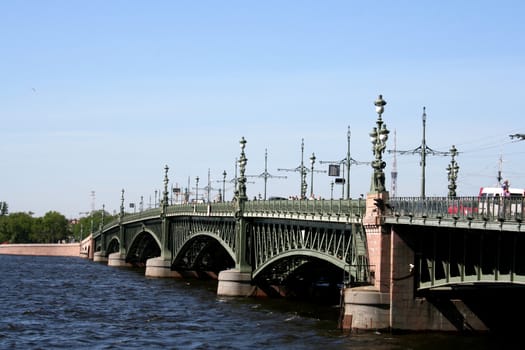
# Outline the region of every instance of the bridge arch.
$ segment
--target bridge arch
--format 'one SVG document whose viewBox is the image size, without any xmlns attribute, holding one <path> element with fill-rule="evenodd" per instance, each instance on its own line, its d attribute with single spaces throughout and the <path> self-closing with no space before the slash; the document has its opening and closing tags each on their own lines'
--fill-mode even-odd
<svg viewBox="0 0 525 350">
<path fill-rule="evenodd" d="M 274 265 L 279 261 L 291 258 L 297 258 L 301 257 L 307 260 L 315 259 L 327 262 L 344 271 L 345 265 L 343 261 L 331 255 L 325 254 L 321 252 L 312 250 L 304 250 L 296 249 L 291 251 L 287 251 L 274 256 L 265 262 L 261 265 L 253 272 L 252 276 L 255 280 L 258 275 L 262 274 L 264 270 L 265 270 Z"/>
<path fill-rule="evenodd" d="M 112 238 L 108 244 L 107 246 L 106 253 L 108 255 L 114 253 L 119 252 L 120 248 L 120 239 L 119 241 L 118 237 L 112 237 Z"/>
<path fill-rule="evenodd" d="M 341 290 L 345 272 L 345 267 L 343 262 L 335 257 L 316 251 L 304 250 L 296 250 L 282 253 L 273 257 L 260 266 L 252 275 L 253 283 L 269 296 L 281 296 L 316 301 L 314 302 L 330 305 L 334 305 L 340 303 Z"/>
<path fill-rule="evenodd" d="M 145 266 L 147 260 L 151 258 L 157 257 L 161 255 L 161 243 L 159 237 L 155 233 L 155 232 L 146 228 L 144 228 L 132 237 L 131 243 L 127 251 L 126 262 L 130 263 L 136 266 Z"/>
<path fill-rule="evenodd" d="M 172 262 L 172 268 L 175 270 L 211 271 L 217 274 L 221 271 L 235 266 L 235 254 L 230 245 L 213 232 L 201 231 L 188 236 L 185 241 L 180 244 L 180 248 L 174 252 L 174 258 Z"/>
</svg>

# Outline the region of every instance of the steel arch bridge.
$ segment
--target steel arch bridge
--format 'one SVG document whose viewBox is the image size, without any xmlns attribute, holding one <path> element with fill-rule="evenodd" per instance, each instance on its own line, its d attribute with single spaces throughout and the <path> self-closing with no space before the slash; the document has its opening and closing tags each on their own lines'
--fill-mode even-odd
<svg viewBox="0 0 525 350">
<path fill-rule="evenodd" d="M 253 283 L 265 285 L 285 282 L 297 273 L 311 274 L 312 270 L 318 270 L 317 277 L 322 278 L 325 271 L 330 270 L 337 283 L 370 283 L 370 277 L 365 234 L 362 224 L 365 203 L 360 200 L 304 201 L 261 201 L 247 202 L 241 224 L 232 203 L 218 203 L 191 205 L 176 205 L 165 208 L 155 208 L 137 214 L 120 216 L 117 221 L 107 224 L 94 238 L 95 250 L 101 255 L 120 254 L 128 265 L 145 266 L 148 259 L 160 256 L 169 261 L 171 271 L 216 274 L 244 262 L 250 268 Z"/>
</svg>

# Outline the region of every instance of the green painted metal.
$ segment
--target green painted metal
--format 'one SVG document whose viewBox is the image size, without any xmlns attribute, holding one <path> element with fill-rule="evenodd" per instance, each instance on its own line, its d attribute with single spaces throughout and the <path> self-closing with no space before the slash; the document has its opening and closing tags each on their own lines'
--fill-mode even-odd
<svg viewBox="0 0 525 350">
<path fill-rule="evenodd" d="M 385 175 L 383 170 L 386 166 L 386 162 L 382 161 L 382 155 L 386 148 L 386 142 L 388 138 L 389 131 L 382 119 L 382 115 L 384 111 L 384 106 L 387 104 L 380 94 L 378 98 L 374 103 L 378 117 L 376 125 L 370 134 L 371 141 L 373 146 L 372 150 L 375 158 L 372 164 L 373 172 L 370 190 L 371 193 L 380 193 L 386 191 L 385 184 Z"/>
<path fill-rule="evenodd" d="M 487 230 L 475 232 L 467 230 L 455 230 L 449 229 L 436 231 L 427 226 L 427 230 L 423 230 L 415 237 L 418 241 L 417 248 L 418 269 L 416 274 L 417 290 L 452 288 L 471 288 L 476 285 L 493 286 L 504 284 L 525 284 L 525 260 L 519 252 L 525 247 L 525 238 L 521 233 L 515 232 L 491 231 Z"/>
</svg>

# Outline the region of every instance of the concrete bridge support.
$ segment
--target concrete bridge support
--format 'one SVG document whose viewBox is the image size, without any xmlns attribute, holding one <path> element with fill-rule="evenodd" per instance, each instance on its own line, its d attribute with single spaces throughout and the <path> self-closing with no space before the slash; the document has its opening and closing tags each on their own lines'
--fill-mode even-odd
<svg viewBox="0 0 525 350">
<path fill-rule="evenodd" d="M 107 263 L 108 261 L 108 259 L 106 255 L 105 257 L 105 252 L 100 251 L 96 251 L 93 256 L 93 260 L 94 262 L 98 262 Z"/>
<path fill-rule="evenodd" d="M 229 270 L 225 270 L 220 272 L 218 278 L 218 283 L 217 294 L 225 296 L 251 296 L 256 295 L 257 287 L 251 284 L 251 272 L 241 272 L 236 269 L 231 269 Z"/>
<path fill-rule="evenodd" d="M 108 266 L 123 267 L 131 267 L 132 265 L 126 262 L 125 255 L 124 255 L 119 252 L 117 252 L 109 254 L 107 260 Z"/>
<path fill-rule="evenodd" d="M 171 269 L 171 261 L 162 257 L 156 257 L 147 260 L 146 265 L 145 276 L 149 277 L 174 278 L 182 278 L 183 276 L 178 272 Z"/>
</svg>

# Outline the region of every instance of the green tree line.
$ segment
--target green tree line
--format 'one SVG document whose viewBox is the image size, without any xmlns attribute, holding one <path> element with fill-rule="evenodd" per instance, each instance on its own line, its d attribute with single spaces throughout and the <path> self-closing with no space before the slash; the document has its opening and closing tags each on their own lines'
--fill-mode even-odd
<svg viewBox="0 0 525 350">
<path fill-rule="evenodd" d="M 34 217 L 32 212 L 27 213 L 23 212 L 9 213 L 7 203 L 0 201 L 0 243 L 50 243 L 79 241 L 89 235 L 92 231 L 98 231 L 102 222 L 102 210 L 93 212 L 88 216 L 79 219 L 69 220 L 62 214 L 56 211 L 50 211 L 41 217 Z M 104 222 L 107 223 L 115 218 L 104 211 Z"/>
</svg>

